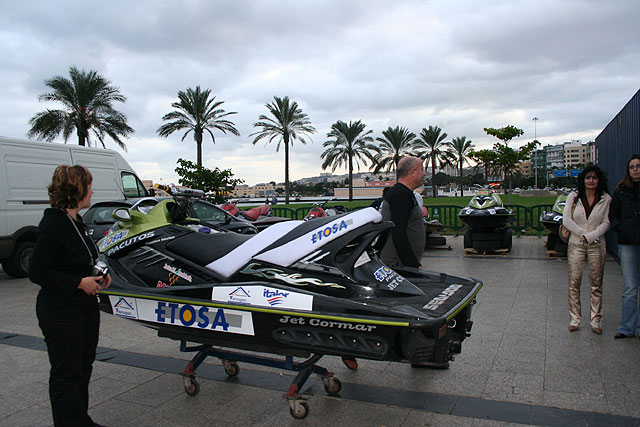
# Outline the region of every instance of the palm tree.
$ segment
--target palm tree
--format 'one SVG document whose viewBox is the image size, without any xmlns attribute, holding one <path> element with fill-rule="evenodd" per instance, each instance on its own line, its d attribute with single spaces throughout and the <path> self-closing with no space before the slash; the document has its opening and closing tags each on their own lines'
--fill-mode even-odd
<svg viewBox="0 0 640 427">
<path fill-rule="evenodd" d="M 284 143 L 285 151 L 285 203 L 289 203 L 290 186 L 289 179 L 289 146 L 293 141 L 297 139 L 304 144 L 306 143 L 306 135 L 315 133 L 316 129 L 312 126 L 309 118 L 299 107 L 297 103 L 289 100 L 288 96 L 281 98 L 274 96 L 274 101 L 265 105 L 273 117 L 269 117 L 264 115 L 259 115 L 259 121 L 252 126 L 262 129 L 249 136 L 257 135 L 252 143 L 255 144 L 263 138 L 270 142 L 276 139 L 278 140 L 276 151 L 279 151 L 280 143 Z"/>
<path fill-rule="evenodd" d="M 463 187 L 462 182 L 463 166 L 464 162 L 469 164 L 469 158 L 474 146 L 471 140 L 467 140 L 465 136 L 457 137 L 446 143 L 445 145 L 449 147 L 448 154 L 450 156 L 451 160 L 455 162 L 459 170 L 460 182 L 461 196 L 463 196 Z"/>
<path fill-rule="evenodd" d="M 171 121 L 158 128 L 157 132 L 160 136 L 167 137 L 174 132 L 187 129 L 181 140 L 183 141 L 189 133 L 193 131 L 193 136 L 197 146 L 197 165 L 202 167 L 202 147 L 203 135 L 206 130 L 215 144 L 215 139 L 212 129 L 220 130 L 225 134 L 229 132 L 237 136 L 241 136 L 233 122 L 224 118 L 230 115 L 237 114 L 236 112 L 227 112 L 220 107 L 225 101 L 216 101 L 214 96 L 210 98 L 211 93 L 210 88 L 202 91 L 198 85 L 195 90 L 188 88 L 186 92 L 178 91 L 179 102 L 172 103 L 172 107 L 177 109 L 161 117 L 163 121 Z"/>
<path fill-rule="evenodd" d="M 444 149 L 446 143 L 442 141 L 447 137 L 447 133 L 443 133 L 441 128 L 430 125 L 428 129 L 423 128 L 418 139 L 416 140 L 415 145 L 419 157 L 421 158 L 426 157 L 425 166 L 427 166 L 430 162 L 432 171 L 431 177 L 433 197 L 437 197 L 437 188 L 434 181 L 436 165 L 438 162 L 446 164 L 450 162 Z"/>
<path fill-rule="evenodd" d="M 369 158 L 373 163 L 373 158 L 372 151 L 376 150 L 375 146 L 367 143 L 374 141 L 370 135 L 372 130 L 365 131 L 366 124 L 359 121 L 346 123 L 342 121 L 338 121 L 332 125 L 331 130 L 327 135 L 331 140 L 324 142 L 323 147 L 328 148 L 320 155 L 324 160 L 322 167 L 323 170 L 332 165 L 332 171 L 346 163 L 348 170 L 349 202 L 353 200 L 353 185 L 352 181 L 353 169 L 353 160 L 359 168 L 359 161 L 366 165 Z"/>
<path fill-rule="evenodd" d="M 69 70 L 70 80 L 61 76 L 57 76 L 45 81 L 45 85 L 51 88 L 53 92 L 42 94 L 37 98 L 41 101 L 53 101 L 60 102 L 65 108 L 61 110 L 46 110 L 38 113 L 29 120 L 31 127 L 27 134 L 28 137 L 42 138 L 48 141 L 53 141 L 61 132 L 66 143 L 75 129 L 78 137 L 78 142 L 80 146 L 90 145 L 89 130 L 105 148 L 104 138 L 107 134 L 112 139 L 126 152 L 126 146 L 120 137 L 126 137 L 135 131 L 128 124 L 125 116 L 113 108 L 113 102 L 126 102 L 126 97 L 120 93 L 118 88 L 111 85 L 109 81 L 93 71 L 86 72 L 73 66 Z"/>
<path fill-rule="evenodd" d="M 416 137 L 414 133 L 410 132 L 406 128 L 398 126 L 394 128 L 389 127 L 388 129 L 382 132 L 383 137 L 376 138 L 376 141 L 381 143 L 377 148 L 377 152 L 374 157 L 375 167 L 372 173 L 377 173 L 386 168 L 387 171 L 395 170 L 397 182 L 397 167 L 398 163 L 403 156 L 412 155 L 413 144 Z"/>
</svg>

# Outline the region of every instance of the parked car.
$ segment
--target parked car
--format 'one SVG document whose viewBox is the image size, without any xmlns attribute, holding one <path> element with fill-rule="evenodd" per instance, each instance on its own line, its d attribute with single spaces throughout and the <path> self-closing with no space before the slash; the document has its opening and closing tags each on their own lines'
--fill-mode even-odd
<svg viewBox="0 0 640 427">
<path fill-rule="evenodd" d="M 101 202 L 95 204 L 88 209 L 83 217 L 84 223 L 88 226 L 90 234 L 95 241 L 100 240 L 113 225 L 116 221 L 112 215 L 114 210 L 123 207 L 131 209 L 136 209 L 141 212 L 146 213 L 159 202 L 171 197 L 146 197 L 144 198 L 135 198 L 124 200 Z M 214 204 L 201 200 L 197 200 L 189 210 L 189 216 L 196 218 L 206 223 L 231 231 L 243 234 L 255 234 L 259 231 L 255 226 L 248 222 L 233 216 L 229 214 Z"/>
</svg>

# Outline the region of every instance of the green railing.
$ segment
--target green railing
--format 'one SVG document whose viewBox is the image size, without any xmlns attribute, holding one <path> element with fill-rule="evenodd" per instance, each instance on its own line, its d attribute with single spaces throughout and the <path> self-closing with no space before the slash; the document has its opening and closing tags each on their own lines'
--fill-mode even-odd
<svg viewBox="0 0 640 427">
<path fill-rule="evenodd" d="M 531 229 L 537 231 L 538 237 L 542 236 L 543 227 L 539 220 L 541 214 L 545 211 L 551 211 L 553 204 L 541 204 L 529 207 L 522 205 L 505 205 L 505 207 L 513 210 L 514 216 L 511 226 L 519 237 L 524 229 Z M 460 219 L 458 215 L 459 211 L 466 206 L 450 205 L 439 205 L 435 206 L 427 206 L 429 210 L 429 220 L 435 219 L 442 223 L 445 227 L 453 230 L 454 236 L 458 236 L 460 232 L 465 226 Z M 304 218 L 312 207 L 307 206 L 294 209 L 285 207 L 272 207 L 273 215 L 283 217 L 300 220 Z M 348 209 L 352 211 L 364 208 L 364 206 Z"/>
<path fill-rule="evenodd" d="M 529 223 L 529 227 L 536 230 L 538 234 L 538 238 L 542 236 L 542 232 L 544 229 L 539 219 L 543 211 L 551 211 L 553 208 L 553 204 L 541 204 L 539 205 L 535 205 L 529 208 L 531 219 Z"/>
</svg>

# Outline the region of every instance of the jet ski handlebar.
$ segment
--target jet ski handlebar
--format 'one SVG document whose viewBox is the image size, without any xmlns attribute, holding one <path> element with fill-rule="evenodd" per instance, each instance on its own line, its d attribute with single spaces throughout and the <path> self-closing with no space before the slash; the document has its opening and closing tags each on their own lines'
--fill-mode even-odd
<svg viewBox="0 0 640 427">
<path fill-rule="evenodd" d="M 201 198 L 204 196 L 204 191 L 200 190 L 181 187 L 180 188 L 173 185 L 169 186 L 159 184 L 155 184 L 154 187 L 165 191 L 171 195 L 176 202 L 169 207 L 169 212 L 174 222 L 182 221 L 188 217 L 187 213 L 189 208 L 193 203 L 192 199 Z"/>
<path fill-rule="evenodd" d="M 175 197 L 185 197 L 200 198 L 204 196 L 204 191 L 200 190 L 181 187 L 177 187 L 173 185 L 169 186 L 160 184 L 155 184 L 154 187 L 164 191 Z"/>
</svg>

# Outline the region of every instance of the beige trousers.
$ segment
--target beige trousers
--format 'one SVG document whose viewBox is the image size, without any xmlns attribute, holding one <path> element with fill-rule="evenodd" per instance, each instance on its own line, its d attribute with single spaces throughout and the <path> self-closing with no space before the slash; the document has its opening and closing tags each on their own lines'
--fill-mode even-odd
<svg viewBox="0 0 640 427">
<path fill-rule="evenodd" d="M 602 242 L 589 244 L 581 243 L 570 243 L 568 250 L 568 298 L 570 317 L 570 325 L 577 326 L 581 323 L 581 312 L 580 289 L 585 261 L 587 261 L 589 269 L 589 282 L 591 289 L 591 305 L 590 309 L 591 319 L 591 326 L 600 328 L 602 316 L 602 294 L 603 296 L 602 283 L 606 250 L 606 243 Z"/>
</svg>

